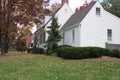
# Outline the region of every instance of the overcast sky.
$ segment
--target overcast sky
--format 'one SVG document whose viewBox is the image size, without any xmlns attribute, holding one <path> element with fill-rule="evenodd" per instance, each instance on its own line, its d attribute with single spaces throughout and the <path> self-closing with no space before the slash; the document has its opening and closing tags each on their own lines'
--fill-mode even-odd
<svg viewBox="0 0 120 80">
<path fill-rule="evenodd" d="M 82 5 L 85 1 L 86 0 L 69 0 L 69 4 L 72 10 L 74 11 L 76 7 L 78 7 Z M 50 0 L 50 4 L 57 2 L 61 3 L 61 0 Z M 87 0 L 88 2 L 92 0 Z M 99 0 L 101 2 L 104 0 Z"/>
</svg>

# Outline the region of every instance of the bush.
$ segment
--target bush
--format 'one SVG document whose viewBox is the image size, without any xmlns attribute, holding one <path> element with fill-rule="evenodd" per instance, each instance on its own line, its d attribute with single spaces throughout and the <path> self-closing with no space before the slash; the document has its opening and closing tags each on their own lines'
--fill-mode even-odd
<svg viewBox="0 0 120 80">
<path fill-rule="evenodd" d="M 44 49 L 42 48 L 38 48 L 34 47 L 30 49 L 28 49 L 28 53 L 31 53 L 42 54 L 44 53 Z"/>
<path fill-rule="evenodd" d="M 109 54 L 109 56 L 114 57 L 120 58 L 120 51 L 116 50 L 118 49 L 113 49 Z"/>
<path fill-rule="evenodd" d="M 28 49 L 27 50 L 28 53 L 32 53 L 32 48 L 30 48 Z"/>
<path fill-rule="evenodd" d="M 103 48 L 95 47 L 76 47 L 65 46 L 58 48 L 57 52 L 57 56 L 60 57 L 64 58 L 65 59 L 77 59 L 90 58 L 96 58 L 100 57 L 104 55 L 108 55 L 109 51 L 109 50 Z"/>
<path fill-rule="evenodd" d="M 86 47 L 87 50 L 85 51 L 88 51 L 88 57 L 91 58 L 97 58 L 103 56 L 107 56 L 109 54 L 109 50 L 104 48 L 96 47 Z"/>
<path fill-rule="evenodd" d="M 60 47 L 59 45 L 59 49 L 61 47 L 73 47 L 69 45 L 62 45 Z"/>
</svg>

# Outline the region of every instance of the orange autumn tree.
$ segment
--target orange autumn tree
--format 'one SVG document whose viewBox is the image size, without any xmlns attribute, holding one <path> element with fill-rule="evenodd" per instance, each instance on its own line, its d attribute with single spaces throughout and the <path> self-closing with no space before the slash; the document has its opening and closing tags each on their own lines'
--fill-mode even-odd
<svg viewBox="0 0 120 80">
<path fill-rule="evenodd" d="M 32 25 L 35 24 L 42 22 L 40 21 L 40 17 L 38 16 L 44 16 L 44 13 L 47 13 L 48 11 L 46 8 L 47 4 L 48 6 L 49 0 L 0 0 L 0 48 L 1 54 L 3 54 L 7 53 L 10 43 L 11 44 L 16 41 L 13 40 L 20 40 L 24 39 L 24 38 L 29 32 L 30 27 L 34 26 Z M 19 27 L 23 27 L 24 28 L 19 28 Z M 22 32 L 22 33 L 20 32 L 21 30 Z M 21 47 L 23 47 L 22 45 Z"/>
</svg>

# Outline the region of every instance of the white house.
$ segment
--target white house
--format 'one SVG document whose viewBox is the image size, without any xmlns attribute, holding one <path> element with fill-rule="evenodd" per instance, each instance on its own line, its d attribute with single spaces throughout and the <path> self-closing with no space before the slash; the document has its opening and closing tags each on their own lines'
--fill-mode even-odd
<svg viewBox="0 0 120 80">
<path fill-rule="evenodd" d="M 77 47 L 82 47 L 93 46 L 105 48 L 106 47 L 106 43 L 111 44 L 120 44 L 120 18 L 119 18 L 114 15 L 110 13 L 105 10 L 104 9 L 100 3 L 101 2 L 97 1 L 95 2 L 94 2 L 86 7 L 80 11 L 73 14 L 67 21 L 63 26 L 60 31 L 61 31 L 63 38 L 61 42 L 61 45 L 69 45 Z"/>
<path fill-rule="evenodd" d="M 49 29 L 47 27 L 51 25 L 52 16 L 54 16 L 58 17 L 58 23 L 61 25 L 60 30 L 61 33 L 63 38 L 59 43 L 59 45 L 69 45 L 77 47 L 85 47 L 89 46 L 98 47 L 106 48 L 106 43 L 109 44 L 115 44 L 120 45 L 120 18 L 119 18 L 114 15 L 110 13 L 104 9 L 99 1 L 95 1 L 97 2 L 93 2 L 78 12 L 74 13 L 73 13 L 68 4 L 65 3 L 58 11 L 51 16 L 52 15 L 45 16 L 45 23 L 44 27 L 41 28 L 37 30 L 35 34 L 36 34 L 37 37 L 36 42 L 36 47 L 44 48 L 45 43 L 46 39 L 47 41 L 48 35 L 46 31 Z"/>
<path fill-rule="evenodd" d="M 67 2 L 66 4 L 66 1 L 69 1 L 67 0 L 61 0 L 64 2 L 65 1 L 65 3 L 61 3 L 63 4 L 55 13 L 48 15 L 45 16 L 45 25 L 44 23 L 43 27 L 39 28 L 35 33 L 37 37 L 36 38 L 34 41 L 35 41 L 36 48 L 37 47 L 44 48 L 45 44 L 46 40 L 47 41 L 48 36 L 47 29 L 48 31 L 48 26 L 52 25 L 51 24 L 51 23 L 53 16 L 57 17 L 58 18 L 58 22 L 60 26 L 60 28 L 64 25 L 66 21 L 70 18 L 73 13 L 71 9 L 68 4 Z"/>
</svg>

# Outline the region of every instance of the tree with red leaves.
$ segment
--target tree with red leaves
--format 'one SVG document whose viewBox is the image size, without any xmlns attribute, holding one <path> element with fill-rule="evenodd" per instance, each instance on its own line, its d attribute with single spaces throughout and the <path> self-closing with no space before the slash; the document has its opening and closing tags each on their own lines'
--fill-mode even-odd
<svg viewBox="0 0 120 80">
<path fill-rule="evenodd" d="M 46 8 L 46 4 L 50 3 L 49 2 L 49 0 L 0 0 L 0 48 L 1 54 L 3 54 L 7 53 L 10 43 L 12 43 L 15 39 L 19 40 L 19 39 L 23 40 L 26 35 L 27 34 L 29 33 L 29 29 L 35 24 L 40 23 L 40 18 L 41 14 L 43 17 L 45 13 L 48 13 L 48 10 Z M 21 34 L 21 32 L 18 31 L 20 31 L 23 30 Z M 18 25 L 19 23 L 19 27 Z M 21 27 L 23 28 L 20 28 Z"/>
</svg>

